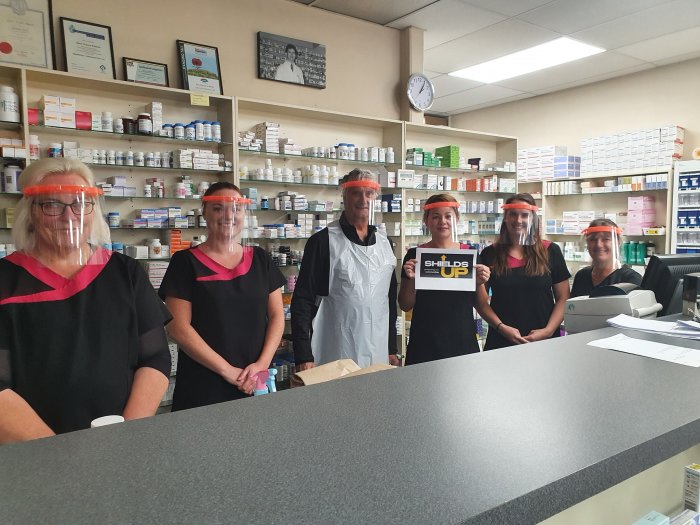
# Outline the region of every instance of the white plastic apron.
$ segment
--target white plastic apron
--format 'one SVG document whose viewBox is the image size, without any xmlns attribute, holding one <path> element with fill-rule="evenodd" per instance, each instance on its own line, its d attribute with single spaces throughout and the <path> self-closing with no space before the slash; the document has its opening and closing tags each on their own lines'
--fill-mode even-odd
<svg viewBox="0 0 700 525">
<path fill-rule="evenodd" d="M 363 368 L 375 363 L 388 363 L 389 312 L 388 295 L 396 259 L 387 238 L 377 231 L 375 244 L 370 246 L 357 245 L 346 237 L 337 221 L 328 225 L 330 258 L 329 295 L 322 298 L 318 311 L 313 321 L 313 333 L 311 344 L 316 366 L 340 359 L 350 358 Z"/>
</svg>

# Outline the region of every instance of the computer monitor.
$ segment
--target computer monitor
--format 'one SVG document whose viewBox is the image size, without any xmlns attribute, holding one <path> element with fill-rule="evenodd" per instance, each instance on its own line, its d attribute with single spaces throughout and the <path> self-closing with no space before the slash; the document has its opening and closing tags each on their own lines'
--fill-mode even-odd
<svg viewBox="0 0 700 525">
<path fill-rule="evenodd" d="M 690 273 L 700 272 L 700 254 L 670 254 L 666 255 L 655 255 L 651 257 L 642 281 L 641 288 L 653 291 L 658 301 L 664 308 L 656 315 L 660 316 L 681 313 L 682 307 L 682 300 L 683 276 Z"/>
</svg>

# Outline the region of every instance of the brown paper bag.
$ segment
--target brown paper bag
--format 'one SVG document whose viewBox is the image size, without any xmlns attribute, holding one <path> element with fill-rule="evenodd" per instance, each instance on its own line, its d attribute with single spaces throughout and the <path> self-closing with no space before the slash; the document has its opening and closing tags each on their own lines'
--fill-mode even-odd
<svg viewBox="0 0 700 525">
<path fill-rule="evenodd" d="M 377 364 L 361 369 L 352 359 L 341 359 L 294 374 L 291 379 L 291 387 L 295 387 L 315 384 L 345 377 L 360 375 L 393 368 L 393 366 L 386 364 Z"/>
</svg>

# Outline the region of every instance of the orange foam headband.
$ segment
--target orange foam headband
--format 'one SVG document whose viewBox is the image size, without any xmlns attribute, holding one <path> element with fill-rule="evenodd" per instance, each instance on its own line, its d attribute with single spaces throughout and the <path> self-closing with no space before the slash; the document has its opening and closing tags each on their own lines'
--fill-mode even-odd
<svg viewBox="0 0 700 525">
<path fill-rule="evenodd" d="M 341 188 L 346 189 L 344 188 L 357 187 L 363 187 L 373 189 L 377 191 L 381 189 L 381 185 L 373 181 L 369 180 L 358 180 L 354 181 L 349 181 L 341 184 Z"/>
<path fill-rule="evenodd" d="M 76 185 L 64 185 L 56 184 L 54 185 L 36 185 L 27 187 L 23 191 L 24 196 L 30 196 L 50 194 L 84 194 L 90 196 L 97 196 L 103 194 L 103 190 L 97 187 Z"/>
<path fill-rule="evenodd" d="M 535 205 L 530 205 L 526 203 L 508 203 L 510 204 L 506 204 L 502 205 L 502 209 L 506 210 L 511 209 L 522 209 L 537 212 L 539 208 Z"/>
<path fill-rule="evenodd" d="M 440 207 L 448 207 L 457 208 L 459 207 L 459 203 L 455 202 L 446 202 L 442 201 L 444 202 L 436 202 L 424 205 L 424 210 L 428 210 Z"/>
<path fill-rule="evenodd" d="M 229 202 L 245 204 L 251 204 L 252 200 L 247 198 L 219 195 L 211 195 L 207 196 L 204 196 L 202 200 L 205 202 Z"/>
<path fill-rule="evenodd" d="M 614 232 L 620 235 L 624 232 L 621 228 L 612 226 L 592 226 L 594 227 L 589 227 L 583 230 L 581 234 L 586 235 L 593 233 L 600 232 L 608 232 L 612 233 Z"/>
</svg>

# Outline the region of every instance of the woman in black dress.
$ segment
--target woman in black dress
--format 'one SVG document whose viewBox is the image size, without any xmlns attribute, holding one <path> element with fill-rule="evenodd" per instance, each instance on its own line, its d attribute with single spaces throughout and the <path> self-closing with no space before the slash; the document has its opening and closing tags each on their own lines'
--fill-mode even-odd
<svg viewBox="0 0 700 525">
<path fill-rule="evenodd" d="M 268 254 L 261 248 L 246 246 L 241 242 L 244 225 L 244 214 L 247 203 L 236 186 L 227 182 L 219 182 L 210 186 L 203 198 L 203 213 L 207 223 L 208 239 L 199 246 L 174 253 L 159 292 L 175 319 L 167 326 L 170 335 L 179 345 L 178 367 L 173 402 L 174 411 L 243 398 L 254 391 L 256 373 L 268 369 L 285 327 L 281 289 L 285 279 Z"/>
<path fill-rule="evenodd" d="M 592 260 L 591 266 L 581 268 L 575 275 L 571 293 L 571 297 L 585 296 L 590 295 L 594 288 L 620 283 L 632 283 L 640 286 L 643 277 L 627 265 L 622 265 L 620 261 L 620 247 L 622 230 L 610 219 L 594 219 L 584 232 L 587 248 Z"/>
<path fill-rule="evenodd" d="M 485 287 L 477 291 L 477 308 L 489 326 L 485 349 L 492 349 L 535 341 L 559 336 L 559 329 L 563 319 L 565 303 L 569 296 L 569 273 L 558 245 L 540 239 L 536 203 L 530 194 L 522 193 L 508 198 L 504 207 L 504 216 L 498 240 L 482 251 L 482 262 L 491 268 L 491 276 Z M 487 289 L 491 291 L 490 305 Z"/>
<path fill-rule="evenodd" d="M 404 258 L 401 283 L 398 299 L 400 308 L 404 311 L 413 310 L 409 342 L 407 350 L 406 365 L 413 364 L 478 352 L 479 348 L 476 335 L 473 313 L 476 292 L 457 291 L 415 290 L 416 248 L 410 248 Z M 454 197 L 447 194 L 438 194 L 428 198 L 424 207 L 424 222 L 432 238 L 422 248 L 467 249 L 467 246 L 457 242 L 456 223 L 459 217 L 458 204 Z M 489 276 L 489 268 L 483 265 L 475 264 L 477 289 L 482 288 Z"/>
</svg>

